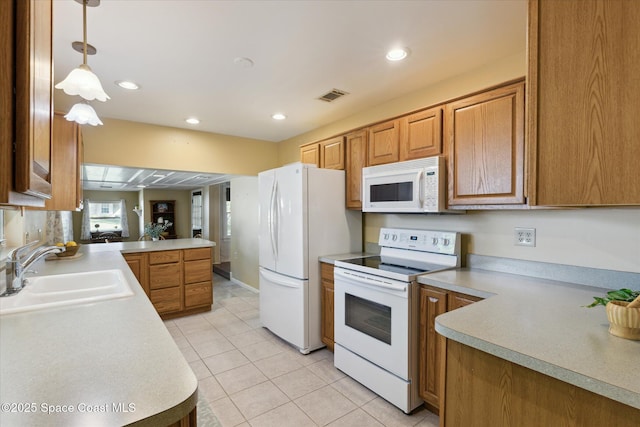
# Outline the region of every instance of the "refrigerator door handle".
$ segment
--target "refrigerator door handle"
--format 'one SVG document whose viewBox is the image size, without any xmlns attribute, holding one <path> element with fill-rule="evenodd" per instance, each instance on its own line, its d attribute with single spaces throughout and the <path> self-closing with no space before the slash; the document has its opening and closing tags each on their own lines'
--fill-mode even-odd
<svg viewBox="0 0 640 427">
<path fill-rule="evenodd" d="M 300 288 L 300 279 L 290 279 L 284 276 L 277 274 L 271 272 L 260 267 L 260 275 L 267 280 L 272 283 L 281 286 L 292 288 Z"/>
<path fill-rule="evenodd" d="M 277 261 L 277 250 L 275 229 L 276 213 L 276 181 L 274 180 L 271 191 L 270 203 L 269 216 L 269 231 L 272 250 L 274 257 Z"/>
</svg>

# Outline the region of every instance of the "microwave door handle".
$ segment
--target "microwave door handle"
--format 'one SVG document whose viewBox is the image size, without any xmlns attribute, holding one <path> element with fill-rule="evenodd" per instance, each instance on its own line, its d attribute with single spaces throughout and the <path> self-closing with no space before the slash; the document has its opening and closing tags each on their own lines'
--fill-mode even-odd
<svg viewBox="0 0 640 427">
<path fill-rule="evenodd" d="M 418 186 L 419 190 L 419 194 L 418 199 L 420 203 L 420 208 L 424 208 L 424 190 L 425 192 L 424 183 L 424 169 L 421 169 L 418 174 L 418 178 L 419 184 Z"/>
</svg>

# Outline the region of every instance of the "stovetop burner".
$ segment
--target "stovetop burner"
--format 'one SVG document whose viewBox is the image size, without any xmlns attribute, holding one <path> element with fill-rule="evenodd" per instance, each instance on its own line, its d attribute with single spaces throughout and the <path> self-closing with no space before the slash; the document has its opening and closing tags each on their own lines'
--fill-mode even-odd
<svg viewBox="0 0 640 427">
<path fill-rule="evenodd" d="M 423 274 L 431 270 L 419 269 L 406 266 L 383 262 L 382 257 L 380 256 L 370 256 L 368 257 L 356 258 L 344 260 L 341 260 L 341 262 L 363 267 L 379 270 L 389 271 L 402 274 L 405 274 L 409 276 Z"/>
<path fill-rule="evenodd" d="M 364 273 L 386 277 L 402 281 L 411 282 L 419 275 L 460 266 L 460 244 L 459 233 L 451 232 L 405 229 L 394 229 L 382 228 L 380 232 L 379 243 L 381 251 L 379 256 L 368 256 L 336 261 L 335 267 L 354 270 Z"/>
</svg>

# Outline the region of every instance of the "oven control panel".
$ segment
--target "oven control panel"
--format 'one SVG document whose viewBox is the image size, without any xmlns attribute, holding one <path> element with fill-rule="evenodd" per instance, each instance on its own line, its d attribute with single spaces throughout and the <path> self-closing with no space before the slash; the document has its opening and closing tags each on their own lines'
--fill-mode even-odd
<svg viewBox="0 0 640 427">
<path fill-rule="evenodd" d="M 445 254 L 453 255 L 456 254 L 460 244 L 460 234 L 456 232 L 409 229 L 389 228 L 381 228 L 378 243 L 381 247 L 387 247 Z"/>
</svg>

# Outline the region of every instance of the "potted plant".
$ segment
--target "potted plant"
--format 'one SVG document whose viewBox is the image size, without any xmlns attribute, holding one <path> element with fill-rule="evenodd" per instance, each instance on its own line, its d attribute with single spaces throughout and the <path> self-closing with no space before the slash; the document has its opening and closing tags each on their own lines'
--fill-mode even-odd
<svg viewBox="0 0 640 427">
<path fill-rule="evenodd" d="M 606 297 L 594 297 L 594 301 L 586 307 L 593 307 L 604 304 L 610 325 L 609 332 L 613 335 L 627 339 L 640 340 L 640 291 L 636 291 L 627 289 L 608 291 Z"/>
<path fill-rule="evenodd" d="M 166 231 L 172 224 L 171 222 L 157 223 L 153 223 L 151 222 L 146 224 L 144 230 L 144 234 L 149 235 L 153 241 L 158 241 L 162 233 Z"/>
</svg>

